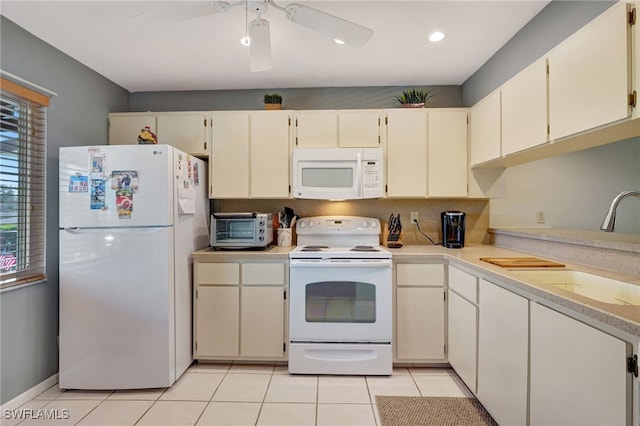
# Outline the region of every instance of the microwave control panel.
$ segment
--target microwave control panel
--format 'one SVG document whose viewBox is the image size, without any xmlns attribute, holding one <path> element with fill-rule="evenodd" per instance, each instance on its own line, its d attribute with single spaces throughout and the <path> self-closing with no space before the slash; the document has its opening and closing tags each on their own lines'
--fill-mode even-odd
<svg viewBox="0 0 640 426">
<path fill-rule="evenodd" d="M 364 161 L 363 170 L 363 186 L 364 190 L 369 190 L 374 189 L 381 188 L 382 184 L 381 168 L 378 163 L 378 161 Z"/>
</svg>

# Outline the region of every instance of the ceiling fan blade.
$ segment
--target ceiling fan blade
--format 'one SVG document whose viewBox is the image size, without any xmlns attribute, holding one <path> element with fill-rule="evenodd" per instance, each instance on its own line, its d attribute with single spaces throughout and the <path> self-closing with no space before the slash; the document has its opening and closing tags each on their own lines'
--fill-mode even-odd
<svg viewBox="0 0 640 426">
<path fill-rule="evenodd" d="M 285 9 L 290 21 L 306 27 L 335 39 L 341 40 L 347 44 L 357 47 L 361 47 L 366 44 L 373 34 L 373 30 L 368 28 L 321 11 L 296 3 L 285 6 Z"/>
<path fill-rule="evenodd" d="M 272 68 L 271 46 L 270 37 L 270 29 L 269 22 L 259 18 L 252 21 L 249 24 L 248 32 L 250 40 L 250 55 L 251 71 L 254 72 L 265 71 Z"/>
<path fill-rule="evenodd" d="M 142 18 L 154 24 L 163 24 L 196 18 L 213 14 L 224 13 L 231 7 L 237 5 L 222 1 L 208 1 L 206 2 L 195 6 L 185 7 L 177 9 L 164 10 L 156 12 L 152 12 L 139 15 L 135 18 Z"/>
</svg>

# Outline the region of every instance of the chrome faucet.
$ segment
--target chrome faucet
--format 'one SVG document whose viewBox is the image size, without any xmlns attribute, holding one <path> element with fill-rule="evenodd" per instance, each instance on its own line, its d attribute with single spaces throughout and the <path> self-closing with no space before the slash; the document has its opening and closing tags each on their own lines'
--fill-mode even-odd
<svg viewBox="0 0 640 426">
<path fill-rule="evenodd" d="M 640 191 L 623 191 L 614 198 L 601 226 L 600 229 L 607 232 L 613 232 L 615 227 L 616 213 L 617 207 L 621 200 L 629 196 L 633 196 L 640 199 Z"/>
</svg>

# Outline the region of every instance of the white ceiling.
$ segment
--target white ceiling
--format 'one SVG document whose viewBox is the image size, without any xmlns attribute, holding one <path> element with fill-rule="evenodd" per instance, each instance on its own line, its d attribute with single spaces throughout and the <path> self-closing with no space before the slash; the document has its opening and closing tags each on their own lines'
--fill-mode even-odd
<svg viewBox="0 0 640 426">
<path fill-rule="evenodd" d="M 245 34 L 246 19 L 244 6 L 233 8 L 226 13 L 164 23 L 152 20 L 145 14 L 184 9 L 200 2 L 187 1 L 29 1 L 1 0 L 0 13 L 38 37 L 131 92 L 144 91 L 207 90 L 263 88 L 440 85 L 460 85 L 471 75 L 547 4 L 548 0 L 458 1 L 404 1 L 394 0 L 360 1 L 298 0 L 298 2 L 373 29 L 375 34 L 364 47 L 339 46 L 325 36 L 288 21 L 283 13 L 271 6 L 263 18 L 270 22 L 273 63 L 272 70 L 255 73 L 250 72 L 248 49 L 238 42 Z M 428 34 L 436 30 L 443 31 L 447 38 L 436 44 L 427 41 Z M 290 2 L 275 1 L 282 7 Z"/>
</svg>

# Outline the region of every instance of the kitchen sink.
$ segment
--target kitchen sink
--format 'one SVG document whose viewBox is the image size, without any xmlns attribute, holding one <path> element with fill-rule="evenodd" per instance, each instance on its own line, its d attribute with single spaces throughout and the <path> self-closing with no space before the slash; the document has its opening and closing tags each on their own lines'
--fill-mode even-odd
<svg viewBox="0 0 640 426">
<path fill-rule="evenodd" d="M 629 283 L 592 274 L 580 271 L 566 270 L 546 270 L 516 270 L 512 272 L 515 276 L 524 280 L 529 280 L 553 286 L 560 289 L 595 300 L 611 304 L 640 306 L 640 286 Z"/>
</svg>

